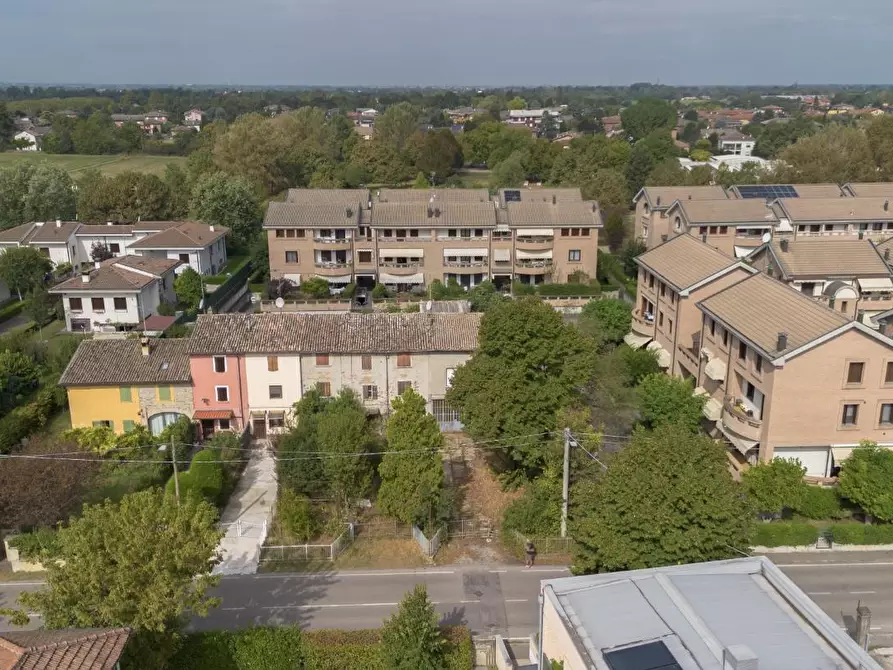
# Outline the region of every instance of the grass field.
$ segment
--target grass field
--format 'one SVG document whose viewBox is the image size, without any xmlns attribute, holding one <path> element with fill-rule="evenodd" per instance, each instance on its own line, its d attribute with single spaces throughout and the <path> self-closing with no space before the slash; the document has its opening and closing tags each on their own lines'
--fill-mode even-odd
<svg viewBox="0 0 893 670">
<path fill-rule="evenodd" d="M 45 162 L 63 168 L 75 177 L 87 169 L 98 169 L 108 175 L 114 175 L 128 170 L 163 175 L 166 165 L 170 163 L 185 164 L 185 157 L 175 156 L 133 155 L 87 155 L 49 154 L 38 152 L 1 152 L 0 157 L 0 169 L 26 163 L 39 164 Z"/>
</svg>

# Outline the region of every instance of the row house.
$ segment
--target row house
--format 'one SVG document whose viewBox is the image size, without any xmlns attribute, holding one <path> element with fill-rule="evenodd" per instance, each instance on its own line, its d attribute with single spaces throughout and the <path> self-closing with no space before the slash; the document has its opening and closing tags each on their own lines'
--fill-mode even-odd
<svg viewBox="0 0 893 670">
<path fill-rule="evenodd" d="M 183 416 L 191 417 L 194 410 L 192 383 L 187 349 L 188 341 L 184 339 L 97 339 L 82 341 L 58 382 L 67 391 L 72 427 L 107 426 L 119 434 L 128 432 L 138 425 L 146 426 L 154 436 L 160 434 L 166 426 Z"/>
<path fill-rule="evenodd" d="M 504 189 L 494 201 L 485 189 L 377 190 L 374 201 L 365 190 L 320 190 L 294 189 L 283 203 L 270 203 L 264 222 L 269 244 L 271 277 L 299 283 L 309 277 L 324 277 L 335 291 L 352 281 L 369 288 L 379 282 L 397 290 L 419 289 L 437 280 L 445 283 L 454 280 L 468 289 L 488 279 L 503 285 L 517 280 L 525 283 L 564 282 L 577 271 L 595 277 L 599 229 L 603 219 L 596 203 L 583 201 L 578 189 Z"/>
<path fill-rule="evenodd" d="M 861 197 L 817 198 L 813 199 L 793 198 L 782 198 L 775 201 L 772 207 L 784 228 L 778 232 L 790 233 L 795 237 L 847 237 L 858 238 L 867 237 L 878 239 L 893 236 L 893 208 L 888 197 Z"/>
<path fill-rule="evenodd" d="M 631 332 L 623 339 L 632 348 L 646 347 L 656 354 L 659 364 L 673 375 L 693 379 L 698 371 L 701 354 L 700 340 L 702 316 L 695 303 L 752 275 L 757 271 L 688 235 L 681 235 L 637 257 L 636 262 L 639 267 L 636 297 L 637 303 L 633 311 Z"/>
<path fill-rule="evenodd" d="M 671 227 L 666 212 L 676 201 L 705 200 L 728 200 L 729 196 L 721 186 L 657 187 L 645 186 L 632 198 L 635 209 L 635 237 L 649 249 L 656 247 L 671 236 Z"/>
<path fill-rule="evenodd" d="M 669 207 L 666 214 L 669 226 L 669 236 L 687 234 L 697 237 L 729 256 L 742 259 L 769 239 L 774 231 L 780 230 L 778 216 L 765 201 L 757 199 L 740 200 L 678 200 Z"/>
<path fill-rule="evenodd" d="M 703 315 L 700 340 L 701 356 L 696 376 L 699 391 L 708 397 L 704 414 L 719 412 L 715 435 L 725 438 L 737 464 L 753 463 L 779 457 L 799 460 L 809 476 L 826 477 L 835 474 L 841 463 L 862 440 L 872 440 L 885 447 L 893 446 L 893 340 L 764 273 L 757 273 L 697 303 Z"/>
<path fill-rule="evenodd" d="M 456 368 L 467 361 L 476 347 L 481 314 L 386 314 L 308 314 L 288 313 L 234 314 L 200 315 L 189 343 L 191 375 L 194 387 L 195 409 L 193 416 L 205 436 L 223 428 L 249 430 L 258 438 L 282 430 L 289 422 L 293 405 L 310 389 L 316 389 L 325 397 L 333 397 L 346 387 L 356 392 L 369 412 L 387 414 L 392 399 L 411 387 L 426 399 L 428 408 L 444 428 L 458 426 L 458 414 L 446 404 L 445 396 Z"/>
<path fill-rule="evenodd" d="M 775 239 L 759 248 L 748 257 L 748 262 L 755 268 L 853 319 L 857 319 L 870 326 L 874 325 L 872 319 L 880 313 L 893 308 L 893 273 L 888 265 L 890 254 L 889 248 L 878 249 L 871 240 L 835 237 L 829 239 L 809 238 L 789 239 L 785 237 Z"/>
</svg>

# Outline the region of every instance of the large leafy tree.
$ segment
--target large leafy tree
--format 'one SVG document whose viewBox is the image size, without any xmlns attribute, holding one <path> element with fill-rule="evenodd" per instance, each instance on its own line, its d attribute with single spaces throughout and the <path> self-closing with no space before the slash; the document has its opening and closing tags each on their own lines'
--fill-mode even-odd
<svg viewBox="0 0 893 670">
<path fill-rule="evenodd" d="M 866 133 L 859 129 L 833 125 L 810 137 L 804 137 L 783 152 L 781 156 L 783 163 L 782 176 L 792 181 L 815 183 L 829 182 L 838 183 L 865 181 L 877 181 L 878 175 L 874 157 Z"/>
<path fill-rule="evenodd" d="M 42 165 L 35 168 L 28 181 L 28 190 L 23 202 L 26 220 L 32 221 L 71 220 L 75 218 L 76 210 L 76 200 L 74 184 L 68 172 L 60 168 L 49 165 Z"/>
<path fill-rule="evenodd" d="M 165 220 L 168 216 L 170 191 L 164 181 L 154 175 L 129 170 L 113 176 L 106 176 L 96 171 L 89 171 L 78 181 L 77 207 L 80 220 L 92 222 L 104 222 L 109 221 L 132 222 L 139 220 Z"/>
<path fill-rule="evenodd" d="M 464 160 L 461 147 L 452 132 L 446 129 L 427 132 L 417 143 L 415 165 L 425 176 L 434 175 L 436 180 L 441 181 L 463 165 Z"/>
<path fill-rule="evenodd" d="M 217 512 L 213 506 L 195 496 L 189 496 L 177 505 L 173 498 L 159 490 L 148 490 L 126 496 L 119 502 L 85 506 L 81 516 L 59 531 L 56 552 L 47 563 L 46 588 L 20 596 L 21 603 L 41 614 L 44 625 L 49 629 L 129 626 L 147 642 L 143 647 L 146 653 L 162 659 L 175 650 L 175 637 L 192 614 L 204 615 L 217 602 L 206 594 L 217 580 L 209 574 L 216 562 L 216 548 L 223 534 L 216 526 Z"/>
<path fill-rule="evenodd" d="M 386 620 L 382 629 L 381 646 L 382 666 L 394 670 L 440 670 L 445 667 L 446 641 L 438 625 L 439 617 L 428 597 L 425 585 L 417 584 L 412 591 L 405 596 L 398 607 L 398 611 Z"/>
<path fill-rule="evenodd" d="M 349 509 L 351 501 L 361 498 L 368 493 L 372 480 L 372 469 L 369 457 L 364 455 L 374 446 L 369 433 L 365 412 L 356 394 L 346 387 L 336 398 L 328 402 L 318 421 L 317 428 L 317 438 L 321 451 L 328 455 L 322 462 L 323 471 L 330 486 L 331 494 L 345 511 Z"/>
<path fill-rule="evenodd" d="M 45 275 L 52 270 L 52 262 L 35 247 L 11 247 L 0 253 L 0 277 L 12 291 L 16 292 L 21 301 L 23 292 L 26 293 L 41 283 Z"/>
<path fill-rule="evenodd" d="M 468 362 L 457 369 L 447 396 L 450 403 L 459 409 L 462 420 L 471 437 L 479 440 L 505 439 L 509 447 L 505 451 L 515 465 L 537 469 L 543 466 L 545 438 L 538 435 L 557 428 L 557 411 L 580 400 L 583 385 L 590 379 L 595 353 L 593 344 L 549 306 L 534 297 L 494 304 L 484 315 L 479 332 L 479 348 Z"/>
<path fill-rule="evenodd" d="M 203 296 L 203 281 L 201 276 L 192 267 L 188 267 L 175 278 L 174 285 L 177 301 L 191 309 L 198 309 Z"/>
<path fill-rule="evenodd" d="M 12 138 L 15 128 L 13 116 L 8 110 L 5 102 L 0 102 L 0 150 L 5 149 Z"/>
<path fill-rule="evenodd" d="M 785 508 L 797 509 L 804 495 L 804 485 L 803 478 L 806 470 L 798 461 L 776 458 L 767 463 L 761 463 L 750 468 L 742 474 L 742 484 L 746 493 L 752 500 L 758 512 L 771 515 L 780 515 Z"/>
<path fill-rule="evenodd" d="M 866 441 L 861 443 L 842 464 L 839 480 L 840 494 L 857 504 L 870 516 L 881 521 L 893 521 L 893 451 L 878 447 L 876 443 Z"/>
<path fill-rule="evenodd" d="M 617 209 L 628 210 L 630 199 L 626 178 L 619 171 L 612 169 L 601 169 L 595 175 L 594 179 L 582 185 L 583 196 L 597 201 L 603 210 L 610 210 Z"/>
<path fill-rule="evenodd" d="M 387 449 L 379 466 L 381 484 L 378 494 L 378 506 L 387 514 L 407 523 L 419 523 L 428 518 L 438 501 L 443 485 L 443 466 L 440 450 L 443 445 L 443 437 L 434 416 L 426 412 L 425 399 L 414 390 L 410 389 L 391 401 L 393 412 L 387 422 Z"/>
<path fill-rule="evenodd" d="M 25 202 L 28 196 L 30 179 L 36 169 L 28 163 L 14 167 L 0 170 L 0 228 L 10 228 L 21 224 L 27 221 Z"/>
<path fill-rule="evenodd" d="M 572 517 L 572 533 L 577 545 L 573 567 L 581 572 L 616 571 L 713 560 L 734 557 L 748 547 L 754 509 L 730 475 L 724 449 L 709 438 L 693 434 L 679 425 L 662 425 L 654 431 L 637 430 L 626 447 L 609 460 L 607 469 L 590 489 L 584 504 L 574 505 Z"/>
<path fill-rule="evenodd" d="M 398 152 L 402 152 L 410 138 L 419 129 L 420 115 L 419 110 L 409 102 L 399 102 L 388 107 L 375 121 L 375 129 L 376 139 L 386 146 Z"/>
<path fill-rule="evenodd" d="M 648 98 L 643 98 L 621 112 L 621 120 L 624 133 L 636 140 L 643 138 L 654 130 L 671 128 L 675 125 L 677 117 L 676 111 L 670 103 L 663 100 Z"/>
<path fill-rule="evenodd" d="M 692 432 L 696 432 L 700 424 L 705 397 L 693 394 L 694 388 L 692 383 L 688 380 L 677 378 L 662 373 L 650 374 L 642 380 L 639 386 L 642 422 L 649 429 L 665 424 L 676 424 Z"/>
<path fill-rule="evenodd" d="M 195 187 L 193 193 L 191 208 L 196 217 L 208 224 L 220 225 L 229 228 L 235 241 L 247 248 L 259 234 L 261 217 L 259 202 L 256 194 L 249 183 L 241 177 L 233 177 L 219 172 L 201 177 Z"/>
<path fill-rule="evenodd" d="M 585 329 L 590 329 L 597 340 L 606 344 L 616 345 L 623 341 L 624 336 L 630 331 L 631 323 L 631 307 L 626 301 L 615 299 L 602 299 L 589 302 L 582 310 L 580 325 Z"/>
</svg>

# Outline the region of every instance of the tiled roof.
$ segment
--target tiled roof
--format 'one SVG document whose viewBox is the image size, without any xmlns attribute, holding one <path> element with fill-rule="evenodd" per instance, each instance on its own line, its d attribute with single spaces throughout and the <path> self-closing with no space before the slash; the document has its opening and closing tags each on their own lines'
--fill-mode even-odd
<svg viewBox="0 0 893 670">
<path fill-rule="evenodd" d="M 644 196 L 652 209 L 667 208 L 676 200 L 727 200 L 728 196 L 725 190 L 720 186 L 659 187 L 645 186 L 633 200 L 637 201 Z"/>
<path fill-rule="evenodd" d="M 131 226 L 135 232 L 156 232 L 177 226 L 180 223 L 177 221 L 141 221 L 131 224 Z"/>
<path fill-rule="evenodd" d="M 698 303 L 701 309 L 756 346 L 773 359 L 802 346 L 851 322 L 845 315 L 826 307 L 819 302 L 762 273 L 758 273 Z M 779 332 L 787 334 L 787 346 L 782 352 L 776 348 Z"/>
<path fill-rule="evenodd" d="M 893 205 L 888 198 L 880 197 L 863 197 L 849 198 L 837 197 L 835 198 L 799 198 L 781 199 L 777 201 L 778 205 L 793 223 L 812 221 L 893 221 Z"/>
<path fill-rule="evenodd" d="M 737 261 L 690 235 L 684 234 L 677 236 L 637 257 L 637 263 L 670 283 L 678 290 L 683 290 L 735 264 Z"/>
<path fill-rule="evenodd" d="M 471 352 L 476 348 L 481 315 L 477 313 L 465 314 L 433 313 L 398 314 L 384 313 L 362 314 L 350 313 L 338 314 L 262 313 L 256 314 L 229 313 L 199 316 L 190 343 L 190 353 L 201 355 L 252 353 L 325 353 L 336 354 L 359 353 L 384 353 Z"/>
<path fill-rule="evenodd" d="M 143 356 L 140 341 L 135 339 L 100 339 L 86 340 L 81 343 L 60 379 L 60 386 L 89 386 L 170 383 L 188 383 L 191 379 L 188 351 L 189 338 L 175 339 L 150 339 L 150 355 Z"/>
<path fill-rule="evenodd" d="M 786 252 L 779 240 L 772 240 L 771 245 L 775 257 L 781 265 L 787 277 L 793 278 L 802 277 L 841 278 L 878 275 L 889 276 L 891 272 L 870 240 L 844 239 L 831 237 L 827 239 L 788 239 Z"/>
<path fill-rule="evenodd" d="M 137 249 L 167 249 L 190 248 L 204 248 L 226 235 L 230 229 L 220 226 L 212 226 L 196 221 L 183 221 L 172 227 L 150 235 L 131 244 L 128 248 Z"/>
<path fill-rule="evenodd" d="M 422 228 L 475 227 L 494 227 L 496 223 L 495 204 L 488 202 L 436 202 L 430 204 L 426 201 L 421 202 L 387 202 L 374 204 L 371 214 L 371 227 L 418 227 Z"/>
<path fill-rule="evenodd" d="M 35 230 L 28 240 L 33 243 L 37 242 L 50 243 L 65 243 L 74 232 L 78 229 L 81 224 L 77 222 L 63 222 L 59 223 L 50 221 L 39 225 L 35 224 Z"/>
<path fill-rule="evenodd" d="M 472 202 L 489 202 L 490 198 L 488 189 L 471 189 L 446 188 L 442 189 L 381 189 L 376 191 L 376 202 L 404 203 L 429 202 L 433 196 L 435 203 Z"/>
<path fill-rule="evenodd" d="M 362 213 L 359 203 L 341 204 L 334 203 L 322 204 L 297 204 L 289 202 L 270 202 L 264 220 L 264 228 L 289 227 L 356 227 L 360 225 Z"/>
<path fill-rule="evenodd" d="M 861 183 L 849 183 L 844 186 L 845 190 L 849 191 L 854 197 L 893 197 L 893 182 Z"/>
<path fill-rule="evenodd" d="M 34 226 L 32 223 L 27 223 L 0 231 L 0 243 L 16 243 L 21 242 L 31 233 Z"/>
<path fill-rule="evenodd" d="M 760 199 L 741 200 L 679 201 L 678 205 L 670 208 L 670 212 L 681 208 L 685 215 L 685 219 L 692 225 L 725 223 L 732 224 L 764 223 L 767 227 L 776 225 L 778 220 L 772 210 Z"/>
<path fill-rule="evenodd" d="M 167 259 L 130 255 L 104 260 L 98 268 L 91 269 L 89 273 L 90 278 L 89 282 L 84 282 L 81 276 L 76 276 L 55 286 L 49 293 L 58 294 L 79 291 L 114 290 L 127 291 L 137 291 L 154 281 L 163 274 L 180 265 L 181 261 L 173 259 Z"/>
<path fill-rule="evenodd" d="M 583 200 L 581 192 L 579 188 L 558 188 L 526 187 L 528 188 L 506 189 L 499 189 L 498 194 L 500 203 L 504 206 L 506 202 L 505 197 L 505 191 L 516 191 L 519 193 L 521 202 L 547 202 L 552 203 L 553 196 L 557 202 L 580 202 Z"/>
<path fill-rule="evenodd" d="M 13 631 L 0 633 L 0 670 L 114 670 L 121 656 L 130 634 L 130 629 L 126 628 L 110 629 L 88 629 Z"/>
<path fill-rule="evenodd" d="M 875 244 L 876 250 L 877 248 L 879 254 L 883 257 L 886 253 L 890 257 L 886 261 L 892 265 L 893 265 L 893 236 Z"/>
<path fill-rule="evenodd" d="M 589 201 L 572 202 L 558 200 L 554 205 L 550 200 L 546 202 L 538 201 L 507 202 L 506 207 L 509 225 L 514 227 L 523 226 L 602 226 L 601 214 L 596 203 Z"/>
<path fill-rule="evenodd" d="M 359 206 L 366 207 L 369 200 L 369 191 L 365 189 L 296 189 L 288 189 L 286 202 L 294 204 L 309 205 L 337 205 L 343 208 L 350 206 L 355 208 Z"/>
<path fill-rule="evenodd" d="M 131 236 L 134 232 L 134 227 L 130 225 L 117 224 L 109 225 L 92 225 L 82 224 L 75 234 L 76 237 L 87 236 Z"/>
</svg>

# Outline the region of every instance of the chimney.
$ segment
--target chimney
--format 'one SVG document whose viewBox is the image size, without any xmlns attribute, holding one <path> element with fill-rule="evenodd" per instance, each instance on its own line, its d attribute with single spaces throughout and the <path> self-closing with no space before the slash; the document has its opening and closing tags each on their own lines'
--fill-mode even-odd
<svg viewBox="0 0 893 670">
<path fill-rule="evenodd" d="M 656 201 L 656 207 L 660 207 L 661 203 L 661 197 L 659 196 L 657 196 Z"/>
<path fill-rule="evenodd" d="M 864 231 L 860 230 L 858 233 L 858 239 L 860 240 L 864 239 Z"/>
<path fill-rule="evenodd" d="M 150 343 L 148 337 L 141 337 L 140 340 L 141 352 L 143 356 L 149 356 L 150 352 Z"/>
<path fill-rule="evenodd" d="M 783 351 L 787 348 L 788 344 L 788 337 L 787 333 L 779 332 L 777 336 L 777 342 L 776 351 Z"/>
<path fill-rule="evenodd" d="M 57 228 L 61 228 L 62 223 L 61 219 L 57 219 L 56 222 L 56 226 Z"/>
<path fill-rule="evenodd" d="M 856 629 L 856 642 L 862 649 L 867 651 L 868 647 L 871 618 L 871 610 L 860 602 L 857 608 Z"/>
<path fill-rule="evenodd" d="M 780 248 L 782 252 L 788 252 L 789 250 L 789 242 L 787 239 L 784 239 L 780 240 Z"/>
<path fill-rule="evenodd" d="M 884 259 L 885 261 L 889 261 L 890 259 L 890 249 L 888 248 L 887 247 L 884 251 Z"/>
<path fill-rule="evenodd" d="M 113 226 L 114 224 L 115 223 L 111 221 L 107 221 L 107 226 Z"/>
<path fill-rule="evenodd" d="M 757 656 L 747 645 L 731 645 L 723 650 L 723 670 L 758 670 L 759 665 Z"/>
<path fill-rule="evenodd" d="M 352 208 L 348 207 L 345 211 L 346 218 L 350 219 L 351 218 L 353 217 L 353 212 Z"/>
<path fill-rule="evenodd" d="M 692 200 L 692 195 L 689 193 L 687 198 L 689 201 Z"/>
<path fill-rule="evenodd" d="M 209 226 L 209 231 L 211 232 L 215 232 L 215 228 L 213 224 Z"/>
<path fill-rule="evenodd" d="M 554 206 L 557 202 L 557 198 L 556 195 L 553 194 L 552 197 L 552 203 Z"/>
<path fill-rule="evenodd" d="M 888 211 L 889 209 L 889 200 L 885 200 L 883 206 L 884 211 Z"/>
<path fill-rule="evenodd" d="M 85 283 L 89 283 L 90 279 L 90 275 L 88 270 L 87 272 L 83 272 L 81 275 L 82 282 Z"/>
<path fill-rule="evenodd" d="M 705 233 L 701 235 L 701 239 L 702 243 L 707 243 L 707 233 Z"/>
<path fill-rule="evenodd" d="M 98 270 L 101 266 L 101 262 L 99 261 L 95 261 L 94 264 L 94 268 Z"/>
</svg>

